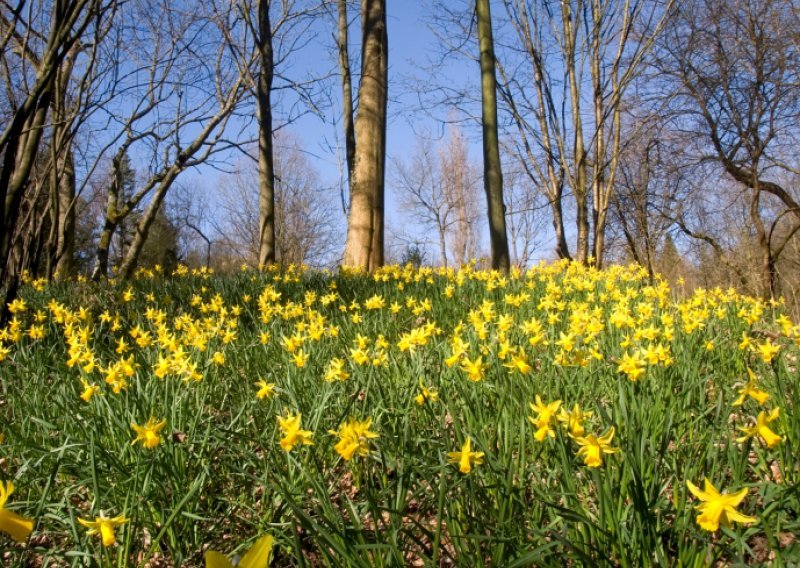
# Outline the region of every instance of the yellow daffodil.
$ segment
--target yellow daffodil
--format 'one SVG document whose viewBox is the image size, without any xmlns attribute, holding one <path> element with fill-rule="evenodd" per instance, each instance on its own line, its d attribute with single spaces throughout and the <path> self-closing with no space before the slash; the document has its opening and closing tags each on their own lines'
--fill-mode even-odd
<svg viewBox="0 0 800 568">
<path fill-rule="evenodd" d="M 734 406 L 739 406 L 743 404 L 748 397 L 752 398 L 762 405 L 771 397 L 768 393 L 757 388 L 757 378 L 754 372 L 749 368 L 747 368 L 749 379 L 747 383 L 738 391 L 739 397 L 731 404 Z"/>
<path fill-rule="evenodd" d="M 575 404 L 571 412 L 562 407 L 556 419 L 567 427 L 570 435 L 577 437 L 583 436 L 585 432 L 583 425 L 584 420 L 591 417 L 593 413 L 591 412 L 585 412 L 581 410 L 579 405 Z"/>
<path fill-rule="evenodd" d="M 690 481 L 685 481 L 690 492 L 702 502 L 695 508 L 701 512 L 696 519 L 702 529 L 712 532 L 717 531 L 721 523 L 725 528 L 730 526 L 731 522 L 750 523 L 756 522 L 757 518 L 744 515 L 738 512 L 736 508 L 743 500 L 749 491 L 745 488 L 733 494 L 719 493 L 706 477 L 705 484 L 702 491 Z"/>
<path fill-rule="evenodd" d="M 263 380 L 259 380 L 256 385 L 259 389 L 256 394 L 258 399 L 271 398 L 274 394 L 276 387 L 275 383 L 268 383 Z"/>
<path fill-rule="evenodd" d="M 339 441 L 334 448 L 344 460 L 348 461 L 356 455 L 365 456 L 369 455 L 369 440 L 379 438 L 378 434 L 370 430 L 372 419 L 368 418 L 363 421 L 359 421 L 351 417 L 347 423 L 342 423 L 338 431 L 328 432 L 339 437 Z"/>
<path fill-rule="evenodd" d="M 523 353 L 518 353 L 513 355 L 511 361 L 502 365 L 511 371 L 515 371 L 521 374 L 528 374 L 532 369 L 531 365 L 527 361 Z"/>
<path fill-rule="evenodd" d="M 278 416 L 278 425 L 284 436 L 279 442 L 281 447 L 288 452 L 292 450 L 294 446 L 298 444 L 309 445 L 314 445 L 311 437 L 314 432 L 301 429 L 301 424 L 302 414 L 299 413 L 295 415 L 289 414 L 285 416 Z"/>
<path fill-rule="evenodd" d="M 95 384 L 89 382 L 82 378 L 81 381 L 84 389 L 80 397 L 83 400 L 88 403 L 94 395 L 102 394 L 100 391 L 100 387 Z"/>
<path fill-rule="evenodd" d="M 769 363 L 775 358 L 781 349 L 780 345 L 772 343 L 768 338 L 767 340 L 757 346 L 757 351 L 761 357 L 764 362 Z"/>
<path fill-rule="evenodd" d="M 8 534 L 17 542 L 25 542 L 33 529 L 34 522 L 32 519 L 26 518 L 6 509 L 5 505 L 8 499 L 14 490 L 14 486 L 12 482 L 4 483 L 0 480 L 0 530 Z"/>
<path fill-rule="evenodd" d="M 471 438 L 467 437 L 460 451 L 452 452 L 448 452 L 448 463 L 459 464 L 459 471 L 464 474 L 468 474 L 471 472 L 473 465 L 479 465 L 483 463 L 483 458 L 485 454 L 482 452 L 475 452 L 471 451 Z"/>
<path fill-rule="evenodd" d="M 419 384 L 420 390 L 419 394 L 415 397 L 415 401 L 419 406 L 423 405 L 427 401 L 432 402 L 436 402 L 438 399 L 438 392 L 430 387 L 425 386 L 420 378 Z"/>
<path fill-rule="evenodd" d="M 293 362 L 297 368 L 301 368 L 305 367 L 309 356 L 304 352 L 302 348 L 295 352 L 292 356 Z"/>
<path fill-rule="evenodd" d="M 127 523 L 129 521 L 123 516 L 119 516 L 111 518 L 105 517 L 101 511 L 100 516 L 95 517 L 94 521 L 78 518 L 78 522 L 89 529 L 86 534 L 91 535 L 100 534 L 103 546 L 107 547 L 113 545 L 116 541 L 114 530 L 117 527 Z"/>
<path fill-rule="evenodd" d="M 532 411 L 537 413 L 537 417 L 529 417 L 529 421 L 537 428 L 534 437 L 537 441 L 542 441 L 548 437 L 554 437 L 555 433 L 552 428 L 552 422 L 561 405 L 561 400 L 557 400 L 551 403 L 545 404 L 539 395 L 536 395 L 535 400 L 536 402 L 529 405 Z"/>
<path fill-rule="evenodd" d="M 769 449 L 783 441 L 782 437 L 778 435 L 770 429 L 769 424 L 777 419 L 779 416 L 780 409 L 776 407 L 768 415 L 765 410 L 758 413 L 755 426 L 747 427 L 738 427 L 744 434 L 744 436 L 737 438 L 737 442 L 742 443 L 753 437 L 760 436 Z"/>
<path fill-rule="evenodd" d="M 161 443 L 162 439 L 159 434 L 166 424 L 166 419 L 159 422 L 152 416 L 143 427 L 134 423 L 131 423 L 131 427 L 136 433 L 136 437 L 131 443 L 132 446 L 141 440 L 143 447 L 150 449 L 157 447 Z"/>
<path fill-rule="evenodd" d="M 215 551 L 210 550 L 205 553 L 206 568 L 266 568 L 270 563 L 273 544 L 273 539 L 271 535 L 265 535 L 260 538 L 236 564 L 232 563 L 227 557 Z"/>
<path fill-rule="evenodd" d="M 644 374 L 645 370 L 644 361 L 638 351 L 633 354 L 625 352 L 618 366 L 618 371 L 623 373 L 632 381 L 636 382 Z"/>
<path fill-rule="evenodd" d="M 598 437 L 593 434 L 583 437 L 573 437 L 579 446 L 578 457 L 584 456 L 584 464 L 590 467 L 600 467 L 603 463 L 603 455 L 616 453 L 620 451 L 618 448 L 612 448 L 610 445 L 615 433 L 615 429 L 612 425 L 605 433 Z"/>
<path fill-rule="evenodd" d="M 476 382 L 483 381 L 485 369 L 486 368 L 482 361 L 482 357 L 478 356 L 474 361 L 466 357 L 465 356 L 460 368 L 467 374 L 467 378 L 471 381 Z"/>
<path fill-rule="evenodd" d="M 324 380 L 327 382 L 344 381 L 351 375 L 345 370 L 345 361 L 339 358 L 332 358 L 324 376 Z"/>
</svg>

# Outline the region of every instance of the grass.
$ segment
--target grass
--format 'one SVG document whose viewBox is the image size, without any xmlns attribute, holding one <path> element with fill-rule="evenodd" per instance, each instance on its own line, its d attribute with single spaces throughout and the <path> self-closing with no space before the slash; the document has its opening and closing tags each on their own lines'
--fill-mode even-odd
<svg viewBox="0 0 800 568">
<path fill-rule="evenodd" d="M 794 410 L 799 384 L 797 362 L 800 329 L 774 306 L 730 291 L 700 290 L 685 296 L 633 266 L 596 270 L 559 262 L 506 277 L 468 267 L 459 271 L 390 267 L 373 276 L 270 269 L 222 276 L 183 269 L 171 276 L 145 271 L 133 283 L 28 283 L 13 321 L 0 334 L 0 427 L 0 477 L 15 483 L 16 491 L 5 507 L 36 521 L 32 537 L 21 545 L 0 534 L 0 551 L 7 565 L 202 566 L 205 549 L 240 555 L 263 533 L 275 536 L 274 566 L 359 566 L 702 565 L 800 562 L 800 417 Z M 554 418 L 540 442 L 531 405 L 537 397 L 593 413 L 582 426 L 597 436 L 614 427 L 614 437 L 600 467 L 587 467 L 574 434 Z M 699 500 L 687 489 L 687 480 L 701 487 L 705 477 L 724 492 L 748 491 L 737 510 L 758 520 L 706 532 L 697 523 Z M 337 429 L 351 418 L 370 419 L 378 438 L 362 441 L 370 451 L 346 460 L 336 451 Z M 301 413 L 303 429 L 313 431 L 313 444 L 281 449 L 277 416 Z M 105 547 L 77 521 L 124 514 L 128 522 L 116 529 L 116 545 Z M 737 442 L 761 410 L 777 409 L 780 415 L 768 426 L 783 439 L 769 448 L 761 435 Z M 137 443 L 131 424 L 143 425 L 151 417 L 166 421 L 160 444 L 150 450 Z M 468 439 L 483 458 L 467 475 L 447 457 Z M 734 407 L 751 369 L 757 388 L 770 396 L 762 405 L 752 397 Z M 469 380 L 465 366 L 480 356 L 484 366 L 479 381 Z M 343 360 L 341 380 L 324 380 L 333 358 Z M 276 385 L 272 396 L 257 398 L 259 380 Z M 297 367 L 291 349 L 309 356 L 305 366 Z M 86 403 L 81 397 L 87 384 L 100 388 Z M 509 368 L 515 360 L 532 366 L 527 373 Z M 418 405 L 422 383 L 430 395 Z"/>
</svg>

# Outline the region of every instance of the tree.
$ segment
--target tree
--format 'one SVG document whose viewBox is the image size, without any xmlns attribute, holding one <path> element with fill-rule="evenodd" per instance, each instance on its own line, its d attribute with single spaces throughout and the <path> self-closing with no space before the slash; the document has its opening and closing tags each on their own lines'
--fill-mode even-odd
<svg viewBox="0 0 800 568">
<path fill-rule="evenodd" d="M 116 147 L 112 161 L 116 170 L 119 155 L 137 150 L 148 158 L 148 174 L 135 192 L 118 208 L 118 185 L 110 183 L 105 216 L 97 247 L 93 278 L 102 278 L 107 274 L 109 249 L 113 232 L 135 209 L 146 202 L 147 206 L 136 224 L 134 235 L 118 273 L 124 278 L 132 276 L 148 232 L 169 190 L 179 175 L 187 169 L 211 162 L 214 155 L 239 146 L 242 141 L 225 138 L 227 124 L 244 99 L 247 89 L 248 70 L 255 59 L 254 50 L 245 51 L 249 56 L 244 66 L 239 56 L 230 55 L 230 45 L 224 41 L 235 12 L 235 6 L 228 6 L 223 13 L 211 6 L 205 11 L 188 13 L 163 0 L 140 0 L 125 6 L 133 12 L 121 15 L 139 23 L 127 36 L 123 34 L 116 48 L 129 54 L 127 60 L 117 59 L 118 71 L 127 80 L 115 88 L 123 91 L 130 102 L 130 111 L 124 114 L 113 108 L 105 108 L 117 128 L 109 129 L 108 140 L 97 153 L 97 163 Z M 195 41 L 203 36 L 204 42 Z"/>
<path fill-rule="evenodd" d="M 341 238 L 334 197 L 334 190 L 321 187 L 318 175 L 307 155 L 301 150 L 299 142 L 283 131 L 275 140 L 275 235 L 276 262 L 285 266 L 291 264 L 307 264 L 318 267 L 334 265 Z M 215 248 L 218 252 L 251 265 L 257 265 L 259 260 L 260 236 L 258 209 L 258 171 L 253 169 L 254 157 L 241 162 L 235 175 L 228 176 L 219 193 L 221 215 L 219 232 L 223 235 Z"/>
<path fill-rule="evenodd" d="M 622 141 L 620 128 L 626 93 L 633 81 L 643 71 L 643 62 L 671 13 L 673 1 L 647 2 L 640 0 L 568 0 L 556 6 L 544 0 L 508 0 L 503 3 L 513 35 L 503 46 L 499 72 L 502 96 L 517 139 L 516 154 L 527 164 L 526 171 L 535 185 L 542 187 L 550 203 L 556 240 L 556 254 L 562 258 L 571 258 L 564 221 L 565 195 L 574 196 L 576 226 L 575 258 L 584 263 L 592 256 L 597 267 L 602 264 L 605 246 L 605 232 Z"/>
<path fill-rule="evenodd" d="M 358 110 L 355 122 L 355 149 L 350 196 L 350 205 L 347 237 L 342 265 L 372 271 L 384 264 L 384 198 L 387 96 L 388 88 L 388 39 L 386 21 L 385 0 L 361 0 L 362 27 L 362 60 Z"/>
<path fill-rule="evenodd" d="M 96 45 L 105 30 L 105 19 L 115 6 L 114 0 L 65 0 L 61 2 L 42 2 L 23 11 L 24 2 L 15 7 L 5 2 L 0 13 L 0 30 L 3 46 L 3 71 L 7 89 L 8 119 L 0 135 L 0 154 L 2 161 L 0 172 L 0 281 L 4 281 L 8 270 L 8 261 L 20 211 L 20 204 L 35 164 L 51 107 L 63 102 L 63 93 L 56 93 L 67 84 L 75 54 L 75 49 L 83 40 Z"/>
<path fill-rule="evenodd" d="M 409 162 L 399 159 L 394 160 L 394 171 L 395 185 L 401 192 L 400 200 L 404 209 L 412 214 L 412 220 L 421 227 L 435 232 L 438 238 L 439 259 L 446 268 L 451 262 L 458 266 L 465 264 L 475 256 L 478 246 L 477 229 L 479 225 L 479 212 L 477 190 L 478 173 L 469 160 L 467 143 L 457 127 L 451 127 L 449 140 L 434 147 L 429 135 L 419 137 L 415 150 Z"/>
<path fill-rule="evenodd" d="M 787 149 L 800 143 L 800 45 L 795 27 L 797 3 L 789 0 L 768 0 L 725 2 L 718 0 L 693 0 L 681 3 L 675 19 L 659 44 L 653 67 L 661 79 L 658 88 L 671 95 L 654 97 L 662 110 L 670 115 L 674 129 L 690 134 L 684 141 L 683 153 L 698 166 L 714 165 L 717 173 L 746 191 L 739 198 L 748 211 L 749 224 L 754 230 L 753 241 L 759 252 L 760 291 L 766 297 L 775 296 L 777 288 L 777 261 L 800 228 L 800 197 L 796 181 L 800 171 L 797 156 Z M 707 242 L 724 260 L 726 247 L 707 227 L 692 227 L 683 221 L 680 226 L 686 235 Z M 706 186 L 702 189 L 711 198 L 716 192 Z"/>
<path fill-rule="evenodd" d="M 496 65 L 489 0 L 476 0 L 477 28 L 480 57 L 482 103 L 482 118 L 484 186 L 487 202 L 491 249 L 491 267 L 506 272 L 510 269 L 510 261 L 505 218 L 502 178 L 502 168 L 500 159 L 497 111 L 497 88 L 495 72 Z"/>
</svg>

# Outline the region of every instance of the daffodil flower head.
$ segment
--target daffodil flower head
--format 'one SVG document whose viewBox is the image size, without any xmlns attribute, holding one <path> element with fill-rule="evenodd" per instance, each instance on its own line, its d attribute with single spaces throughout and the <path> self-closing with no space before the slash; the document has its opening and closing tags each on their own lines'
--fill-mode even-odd
<svg viewBox="0 0 800 568">
<path fill-rule="evenodd" d="M 352 459 L 355 455 L 364 456 L 368 456 L 370 449 L 370 445 L 369 441 L 380 436 L 371 430 L 372 418 L 368 418 L 363 421 L 359 421 L 351 417 L 347 423 L 342 423 L 338 431 L 330 431 L 331 434 L 340 437 L 339 442 L 333 447 L 345 461 Z"/>
<path fill-rule="evenodd" d="M 103 546 L 107 547 L 113 545 L 116 541 L 114 530 L 117 527 L 127 523 L 128 519 L 121 515 L 116 517 L 108 518 L 102 513 L 96 517 L 94 521 L 78 518 L 78 522 L 82 525 L 88 528 L 87 534 L 90 535 L 100 534 Z"/>
<path fill-rule="evenodd" d="M 731 404 L 734 406 L 739 406 L 743 404 L 748 397 L 754 399 L 758 404 L 762 405 L 770 398 L 770 394 L 757 388 L 757 377 L 753 371 L 748 367 L 747 370 L 749 377 L 748 382 L 738 391 L 739 397 Z"/>
<path fill-rule="evenodd" d="M 757 518 L 744 515 L 738 512 L 736 508 L 743 500 L 749 491 L 745 488 L 733 494 L 719 492 L 706 477 L 702 491 L 690 481 L 686 481 L 687 487 L 696 498 L 700 499 L 701 503 L 695 507 L 700 513 L 696 520 L 702 529 L 712 532 L 717 531 L 720 525 L 730 527 L 732 522 L 749 523 L 757 522 Z"/>
<path fill-rule="evenodd" d="M 552 428 L 552 423 L 561 405 L 561 399 L 550 403 L 544 403 L 539 395 L 536 395 L 535 402 L 530 404 L 531 410 L 537 413 L 537 417 L 529 417 L 529 421 L 537 428 L 534 438 L 538 441 L 543 441 L 548 437 L 555 437 L 555 433 Z"/>
<path fill-rule="evenodd" d="M 295 415 L 289 414 L 285 416 L 278 416 L 278 426 L 285 436 L 279 441 L 280 445 L 285 451 L 290 452 L 296 444 L 313 445 L 313 441 L 311 437 L 314 432 L 301 429 L 301 424 L 302 414 L 299 413 Z"/>
<path fill-rule="evenodd" d="M 738 427 L 744 434 L 744 436 L 737 438 L 737 442 L 743 443 L 753 437 L 760 436 L 769 449 L 783 441 L 783 438 L 774 432 L 769 426 L 769 424 L 779 418 L 780 408 L 777 407 L 768 414 L 764 411 L 759 412 L 754 426 L 748 427 Z"/>
<path fill-rule="evenodd" d="M 131 427 L 136 433 L 136 437 L 131 443 L 132 446 L 141 440 L 143 447 L 150 449 L 157 447 L 161 443 L 162 439 L 159 434 L 166 424 L 166 419 L 159 422 L 152 416 L 143 427 L 134 423 L 131 423 Z"/>
<path fill-rule="evenodd" d="M 615 429 L 612 425 L 605 433 L 598 437 L 593 434 L 587 436 L 573 437 L 579 446 L 578 457 L 584 457 L 584 464 L 589 467 L 600 467 L 603 463 L 603 455 L 616 453 L 620 451 L 619 448 L 614 448 L 610 445 L 615 433 Z"/>
<path fill-rule="evenodd" d="M 459 471 L 464 474 L 470 474 L 473 465 L 479 465 L 483 463 L 483 458 L 485 454 L 482 452 L 473 452 L 471 449 L 471 438 L 467 437 L 460 451 L 452 452 L 448 452 L 448 463 L 459 464 Z"/>
<path fill-rule="evenodd" d="M 21 543 L 26 541 L 32 531 L 34 523 L 32 519 L 26 518 L 6 509 L 5 505 L 8 499 L 14 490 L 14 486 L 12 482 L 4 483 L 0 480 L 0 530 L 10 535 L 16 541 Z"/>
<path fill-rule="evenodd" d="M 225 556 L 215 551 L 210 550 L 205 553 L 206 568 L 266 568 L 270 563 L 273 544 L 273 539 L 271 535 L 264 535 L 259 539 L 237 563 L 232 562 Z"/>
<path fill-rule="evenodd" d="M 584 435 L 585 431 L 583 424 L 584 421 L 594 414 L 590 411 L 582 411 L 579 405 L 575 404 L 571 412 L 562 407 L 556 418 L 560 422 L 566 426 L 573 437 L 579 437 Z"/>
</svg>

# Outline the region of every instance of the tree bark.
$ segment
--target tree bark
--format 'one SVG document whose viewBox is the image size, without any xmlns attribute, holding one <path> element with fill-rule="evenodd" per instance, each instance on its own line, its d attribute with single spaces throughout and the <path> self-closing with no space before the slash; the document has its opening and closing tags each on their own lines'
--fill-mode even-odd
<svg viewBox="0 0 800 568">
<path fill-rule="evenodd" d="M 259 129 L 259 154 L 258 158 L 259 172 L 259 265 L 263 266 L 276 261 L 275 233 L 275 176 L 273 146 L 273 133 L 271 95 L 274 71 L 272 36 L 270 17 L 270 0 L 258 0 L 258 32 L 257 43 L 259 70 L 256 93 Z"/>
<path fill-rule="evenodd" d="M 495 69 L 495 60 L 489 0 L 476 0 L 481 76 L 484 185 L 487 201 L 491 248 L 491 268 L 507 272 L 511 268 L 505 217 L 505 207 L 503 197 L 502 172 L 499 151 L 499 144 L 497 110 L 497 91 Z"/>
<path fill-rule="evenodd" d="M 371 271 L 383 265 L 385 148 L 386 138 L 386 117 L 388 74 L 388 40 L 386 22 L 385 0 L 362 0 L 362 73 L 359 91 L 359 106 L 355 124 L 356 149 L 350 196 L 350 213 L 343 265 Z"/>
<path fill-rule="evenodd" d="M 345 137 L 345 145 L 348 180 L 348 185 L 352 183 L 353 170 L 355 159 L 355 134 L 353 118 L 353 104 L 352 83 L 349 54 L 347 0 L 337 0 L 338 22 L 338 34 L 337 39 L 343 98 L 343 122 Z"/>
</svg>

